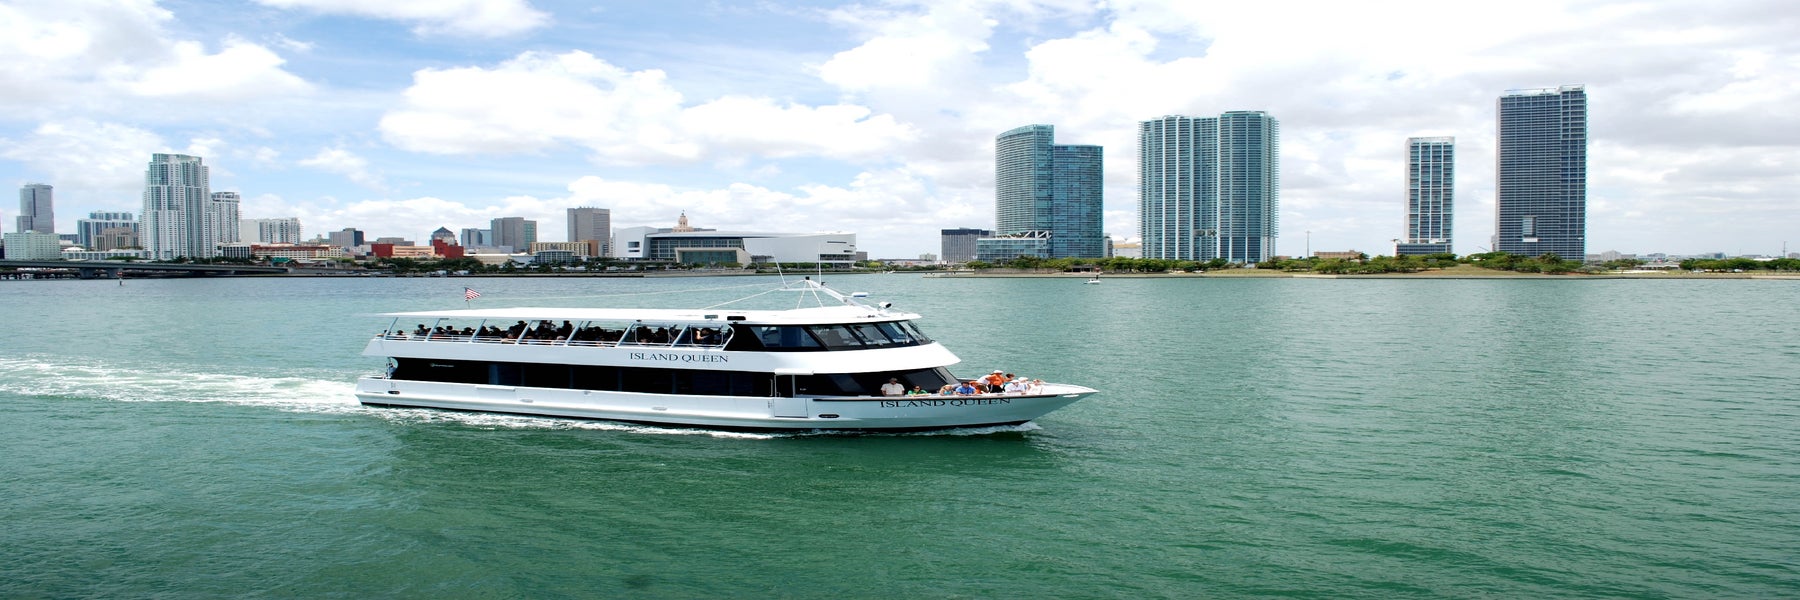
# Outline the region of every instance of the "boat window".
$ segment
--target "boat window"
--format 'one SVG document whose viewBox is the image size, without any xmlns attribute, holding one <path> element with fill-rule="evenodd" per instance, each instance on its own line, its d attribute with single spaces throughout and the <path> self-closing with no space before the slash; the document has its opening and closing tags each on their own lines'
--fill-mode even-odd
<svg viewBox="0 0 1800 600">
<path fill-rule="evenodd" d="M 759 344 L 763 349 L 773 351 L 822 350 L 821 344 L 804 327 L 794 326 L 739 326 L 746 335 L 734 335 L 732 345 L 727 349 L 753 349 L 752 343 Z"/>
<path fill-rule="evenodd" d="M 910 321 L 898 322 L 910 335 L 916 341 L 921 344 L 926 344 L 931 343 L 931 339 L 927 336 L 918 328 L 917 324 Z"/>
<path fill-rule="evenodd" d="M 886 346 L 904 342 L 906 338 L 892 339 L 873 323 L 862 323 L 849 326 L 867 344 L 873 346 Z"/>
<path fill-rule="evenodd" d="M 909 335 L 899 326 L 893 322 L 880 322 L 872 325 L 895 342 L 902 344 L 910 344 L 914 342 Z"/>
<path fill-rule="evenodd" d="M 863 347 L 865 343 L 858 339 L 845 325 L 823 325 L 808 327 L 828 349 L 851 349 Z"/>
</svg>

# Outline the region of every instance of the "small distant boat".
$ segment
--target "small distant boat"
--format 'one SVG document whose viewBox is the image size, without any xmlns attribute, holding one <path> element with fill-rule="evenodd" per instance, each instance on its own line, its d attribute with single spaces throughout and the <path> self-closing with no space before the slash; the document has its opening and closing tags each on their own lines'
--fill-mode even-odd
<svg viewBox="0 0 1800 600">
<path fill-rule="evenodd" d="M 1098 274 L 1083 282 L 1090 285 L 1102 283 Z"/>
</svg>

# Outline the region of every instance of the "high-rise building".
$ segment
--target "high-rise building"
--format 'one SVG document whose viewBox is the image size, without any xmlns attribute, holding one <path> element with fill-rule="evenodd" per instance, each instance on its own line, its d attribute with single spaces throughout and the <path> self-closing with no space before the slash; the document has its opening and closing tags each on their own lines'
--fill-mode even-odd
<svg viewBox="0 0 1800 600">
<path fill-rule="evenodd" d="M 1453 253 L 1454 181 L 1454 137 L 1408 137 L 1405 185 L 1405 235 L 1396 243 L 1395 256 Z"/>
<path fill-rule="evenodd" d="M 209 171 L 200 157 L 186 155 L 155 153 L 147 168 L 139 237 L 148 257 L 154 260 L 165 260 L 179 257 L 210 258 L 217 254 L 213 230 L 208 227 L 207 219 L 210 200 Z"/>
<path fill-rule="evenodd" d="M 597 242 L 599 250 L 597 256 L 612 256 L 610 210 L 590 207 L 567 208 L 568 242 Z"/>
<path fill-rule="evenodd" d="M 993 235 L 993 231 L 974 228 L 941 229 L 941 253 L 944 261 L 948 263 L 962 263 L 974 260 L 977 252 L 977 239 Z"/>
<path fill-rule="evenodd" d="M 492 233 L 492 229 L 464 228 L 460 232 L 460 241 L 462 246 L 467 247 L 489 247 L 493 246 Z"/>
<path fill-rule="evenodd" d="M 1551 252 L 1565 259 L 1581 260 L 1585 257 L 1587 140 L 1587 103 L 1584 86 L 1573 85 L 1554 88 L 1514 91 L 1498 98 L 1497 119 L 1495 251 L 1536 257 Z"/>
<path fill-rule="evenodd" d="M 55 233 L 53 206 L 53 186 L 45 184 L 25 184 L 20 189 L 20 208 L 15 220 L 16 225 L 15 230 L 20 233 L 34 231 L 44 233 Z"/>
<path fill-rule="evenodd" d="M 537 242 L 536 221 L 525 219 L 521 217 L 506 217 L 491 220 L 490 226 L 493 233 L 493 246 L 510 248 L 516 252 L 522 252 L 529 248 L 531 244 Z"/>
<path fill-rule="evenodd" d="M 996 222 L 994 235 L 999 237 L 1048 235 L 1047 258 L 1098 258 L 1103 256 L 1103 147 L 1095 145 L 1054 145 L 1054 128 L 1050 125 L 1027 125 L 1003 133 L 996 137 Z"/>
<path fill-rule="evenodd" d="M 301 223 L 297 217 L 279 218 L 245 219 L 240 221 L 240 242 L 255 244 L 299 244 L 303 238 Z"/>
<path fill-rule="evenodd" d="M 103 231 L 110 229 L 128 228 L 134 235 L 139 225 L 131 212 L 116 212 L 96 211 L 90 213 L 86 219 L 77 219 L 77 237 L 76 244 L 81 247 L 92 250 L 100 250 L 98 241 Z"/>
<path fill-rule="evenodd" d="M 1275 256 L 1279 217 L 1279 122 L 1262 111 L 1231 111 L 1216 117 L 1169 116 L 1139 123 L 1139 188 L 1140 230 L 1143 258 L 1205 261 L 1219 258 L 1238 263 L 1262 262 Z"/>
<path fill-rule="evenodd" d="M 365 237 L 363 232 L 354 228 L 346 228 L 337 232 L 332 232 L 327 235 L 329 245 L 344 248 L 352 248 L 364 245 L 364 241 Z"/>
<path fill-rule="evenodd" d="M 209 225 L 213 232 L 215 244 L 235 243 L 241 241 L 239 208 L 241 203 L 241 196 L 236 192 L 223 191 L 211 193 L 208 217 Z"/>
</svg>

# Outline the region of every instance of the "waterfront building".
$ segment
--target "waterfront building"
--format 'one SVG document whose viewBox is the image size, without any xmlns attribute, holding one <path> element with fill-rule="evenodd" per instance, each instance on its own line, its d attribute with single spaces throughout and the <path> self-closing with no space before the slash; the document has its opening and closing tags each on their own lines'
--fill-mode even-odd
<svg viewBox="0 0 1800 600">
<path fill-rule="evenodd" d="M 138 223 L 131 212 L 118 212 L 96 211 L 89 213 L 88 217 L 76 220 L 77 232 L 76 245 L 89 249 L 98 249 L 99 239 L 104 231 L 111 229 L 124 228 L 128 229 L 133 233 L 134 245 Z"/>
<path fill-rule="evenodd" d="M 524 251 L 537 241 L 537 222 L 519 217 L 506 217 L 491 220 L 491 229 L 493 237 L 492 245 L 508 249 L 508 251 Z"/>
<path fill-rule="evenodd" d="M 977 249 L 976 260 L 991 263 L 1001 263 L 1022 257 L 1035 258 L 1047 258 L 1052 252 L 1052 231 L 1027 231 L 1015 234 L 984 237 L 977 240 Z"/>
<path fill-rule="evenodd" d="M 299 244 L 303 238 L 302 228 L 298 217 L 279 218 L 247 219 L 240 221 L 240 236 L 238 241 L 255 244 Z"/>
<path fill-rule="evenodd" d="M 961 263 L 975 260 L 977 242 L 979 238 L 993 236 L 993 231 L 975 228 L 941 229 L 941 253 L 945 262 L 950 263 Z"/>
<path fill-rule="evenodd" d="M 1554 88 L 1514 91 L 1500 97 L 1497 103 L 1496 189 L 1494 250 L 1532 257 L 1552 252 L 1565 259 L 1580 260 L 1586 255 L 1587 102 L 1583 85 L 1571 85 Z"/>
<path fill-rule="evenodd" d="M 1231 111 L 1216 117 L 1169 116 L 1139 123 L 1139 229 L 1143 258 L 1206 261 L 1221 258 L 1234 263 L 1260 263 L 1275 256 L 1279 219 L 1279 122 L 1263 111 Z"/>
<path fill-rule="evenodd" d="M 328 243 L 330 245 L 343 248 L 354 248 L 364 245 L 365 237 L 364 232 L 354 228 L 346 228 L 337 232 L 332 232 L 327 235 Z"/>
<path fill-rule="evenodd" d="M 141 248 L 137 228 L 134 222 L 132 227 L 114 227 L 103 229 L 91 238 L 93 245 L 86 248 L 98 251 L 108 251 Z"/>
<path fill-rule="evenodd" d="M 19 211 L 15 219 L 15 232 L 28 232 L 55 233 L 53 202 L 53 186 L 45 184 L 25 184 L 20 189 Z"/>
<path fill-rule="evenodd" d="M 152 260 L 167 260 L 179 257 L 208 258 L 218 255 L 215 231 L 209 227 L 207 220 L 211 199 L 208 168 L 200 157 L 178 154 L 156 153 L 147 167 L 139 234 L 140 242 Z"/>
<path fill-rule="evenodd" d="M 131 258 L 140 259 L 145 258 L 145 251 L 138 249 L 105 249 L 85 250 L 74 248 L 69 248 L 61 251 L 61 260 L 86 261 L 107 260 L 117 258 Z"/>
<path fill-rule="evenodd" d="M 457 235 L 449 230 L 447 227 L 439 227 L 429 236 L 428 243 L 443 242 L 453 244 L 457 242 Z"/>
<path fill-rule="evenodd" d="M 535 242 L 529 247 L 528 252 L 535 255 L 548 251 L 560 251 L 569 253 L 573 257 L 593 257 L 592 253 L 595 246 L 591 240 L 579 242 Z"/>
<path fill-rule="evenodd" d="M 1440 254 L 1453 252 L 1454 182 L 1454 137 L 1414 137 L 1407 140 L 1407 157 L 1405 179 L 1405 236 L 1396 243 L 1395 256 Z"/>
<path fill-rule="evenodd" d="M 467 247 L 489 247 L 493 245 L 492 234 L 492 229 L 464 228 L 460 232 L 460 241 L 462 246 Z"/>
<path fill-rule="evenodd" d="M 734 232 L 690 227 L 684 213 L 675 228 L 633 227 L 619 229 L 615 235 L 617 257 L 625 259 L 678 262 L 685 264 L 762 263 L 822 263 L 828 266 L 851 267 L 857 257 L 855 233 L 782 233 Z"/>
<path fill-rule="evenodd" d="M 224 191 L 211 193 L 211 202 L 208 207 L 208 218 L 209 226 L 212 230 L 215 244 L 223 244 L 236 243 L 242 239 L 240 217 L 241 196 L 237 192 Z"/>
<path fill-rule="evenodd" d="M 571 242 L 593 242 L 598 249 L 586 256 L 611 256 L 611 231 L 610 210 L 590 207 L 567 208 L 567 225 L 568 235 L 566 239 Z"/>
<path fill-rule="evenodd" d="M 1022 235 L 1045 240 L 1042 258 L 1098 258 L 1103 256 L 1103 147 L 1095 145 L 1058 145 L 1054 143 L 1054 126 L 1038 124 L 1019 127 L 996 136 L 996 222 L 993 236 L 1010 238 Z"/>
<path fill-rule="evenodd" d="M 61 252 L 61 241 L 57 234 L 37 231 L 21 231 L 19 232 L 7 232 L 0 236 L 0 241 L 4 242 L 5 258 L 9 260 L 59 260 L 63 258 Z"/>
</svg>

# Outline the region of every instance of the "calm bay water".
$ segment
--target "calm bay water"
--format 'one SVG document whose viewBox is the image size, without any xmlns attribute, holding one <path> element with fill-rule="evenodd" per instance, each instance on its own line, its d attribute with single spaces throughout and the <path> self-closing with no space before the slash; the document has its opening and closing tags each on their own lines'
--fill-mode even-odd
<svg viewBox="0 0 1800 600">
<path fill-rule="evenodd" d="M 771 278 L 615 279 L 258 279 L 0 283 L 0 527 L 0 597 L 827 597 L 1800 597 L 1800 281 L 1362 280 L 1111 279 L 1092 287 L 1073 279 L 924 279 L 903 274 L 833 277 L 830 282 L 926 315 L 922 328 L 964 358 L 958 374 L 1005 370 L 1099 388 L 1103 393 L 1023 428 L 876 436 L 723 434 L 554 419 L 362 408 L 350 396 L 353 379 L 382 365 L 359 354 L 366 337 L 387 324 L 369 313 L 460 307 L 463 284 L 482 291 L 481 305 L 701 306 L 752 293 Z"/>
</svg>

